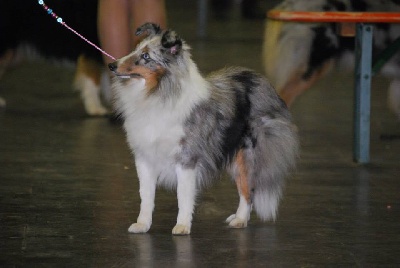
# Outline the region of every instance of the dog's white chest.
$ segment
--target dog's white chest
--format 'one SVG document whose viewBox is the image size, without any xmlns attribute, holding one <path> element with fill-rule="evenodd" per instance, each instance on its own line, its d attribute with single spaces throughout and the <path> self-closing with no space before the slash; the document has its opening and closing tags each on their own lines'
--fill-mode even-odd
<svg viewBox="0 0 400 268">
<path fill-rule="evenodd" d="M 162 108 L 163 107 L 152 107 L 152 109 L 145 109 L 140 113 L 126 119 L 125 127 L 129 144 L 137 156 L 144 157 L 155 165 L 165 165 L 169 162 L 174 161 L 175 155 L 179 149 L 179 142 L 184 134 L 183 127 L 183 123 L 180 115 L 178 115 L 176 111 Z"/>
</svg>

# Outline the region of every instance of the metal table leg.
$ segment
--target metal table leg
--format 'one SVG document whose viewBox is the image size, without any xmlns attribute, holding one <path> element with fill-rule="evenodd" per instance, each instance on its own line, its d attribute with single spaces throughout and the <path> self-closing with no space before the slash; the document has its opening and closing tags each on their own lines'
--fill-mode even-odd
<svg viewBox="0 0 400 268">
<path fill-rule="evenodd" d="M 353 151 L 354 161 L 363 164 L 369 162 L 370 140 L 370 123 L 371 89 L 371 75 L 372 53 L 372 45 L 373 25 L 360 23 L 357 25 L 355 43 L 356 47 L 355 52 L 355 87 L 354 110 L 354 146 Z"/>
</svg>

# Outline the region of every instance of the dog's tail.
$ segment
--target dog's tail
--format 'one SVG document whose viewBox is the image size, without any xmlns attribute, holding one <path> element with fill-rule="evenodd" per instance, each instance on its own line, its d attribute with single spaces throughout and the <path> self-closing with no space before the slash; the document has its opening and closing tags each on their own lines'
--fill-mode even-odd
<svg viewBox="0 0 400 268">
<path fill-rule="evenodd" d="M 254 163 L 253 174 L 251 174 L 251 179 L 254 186 L 253 199 L 253 203 L 255 211 L 261 220 L 275 220 L 279 202 L 283 190 L 285 178 L 288 174 L 295 166 L 299 151 L 299 145 L 297 133 L 297 129 L 289 120 L 281 119 L 269 119 L 264 121 L 264 125 L 257 136 L 257 144 L 254 149 L 253 159 Z"/>
</svg>

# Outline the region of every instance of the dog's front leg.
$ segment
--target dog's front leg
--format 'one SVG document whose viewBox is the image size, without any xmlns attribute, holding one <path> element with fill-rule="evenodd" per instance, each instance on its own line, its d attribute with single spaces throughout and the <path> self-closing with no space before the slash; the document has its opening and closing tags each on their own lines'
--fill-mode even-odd
<svg viewBox="0 0 400 268">
<path fill-rule="evenodd" d="M 152 215 L 154 208 L 155 192 L 156 190 L 157 176 L 154 172 L 149 164 L 136 158 L 136 165 L 137 173 L 139 178 L 140 190 L 141 203 L 140 208 L 140 212 L 136 222 L 129 227 L 128 231 L 132 233 L 143 233 L 147 232 L 150 228 L 152 223 Z"/>
<path fill-rule="evenodd" d="M 173 228 L 172 233 L 175 235 L 186 235 L 190 234 L 191 228 L 192 216 L 194 209 L 196 194 L 196 174 L 195 169 L 188 169 L 179 165 L 176 167 L 177 181 L 177 195 L 179 211 L 178 213 L 176 226 Z"/>
</svg>

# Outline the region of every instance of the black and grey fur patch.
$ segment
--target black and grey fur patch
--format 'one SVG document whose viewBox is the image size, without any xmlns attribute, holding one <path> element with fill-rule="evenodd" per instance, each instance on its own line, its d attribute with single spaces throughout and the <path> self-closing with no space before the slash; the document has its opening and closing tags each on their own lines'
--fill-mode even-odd
<svg viewBox="0 0 400 268">
<path fill-rule="evenodd" d="M 276 94 L 273 88 L 261 75 L 244 68 L 228 68 L 213 73 L 207 78 L 212 86 L 210 99 L 202 102 L 195 107 L 185 122 L 185 135 L 181 142 L 182 150 L 178 157 L 178 161 L 188 168 L 198 167 L 202 183 L 206 185 L 219 174 L 220 169 L 230 164 L 237 152 L 242 149 L 255 152 L 257 147 L 262 145 L 258 144 L 259 137 L 270 137 L 272 141 L 275 134 L 262 126 L 267 120 L 290 122 L 290 115 L 284 103 Z"/>
</svg>

